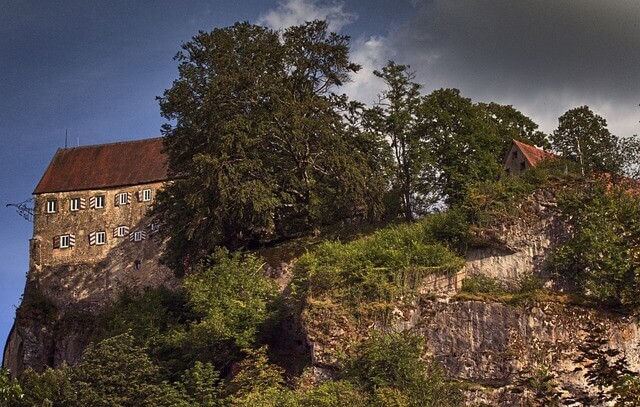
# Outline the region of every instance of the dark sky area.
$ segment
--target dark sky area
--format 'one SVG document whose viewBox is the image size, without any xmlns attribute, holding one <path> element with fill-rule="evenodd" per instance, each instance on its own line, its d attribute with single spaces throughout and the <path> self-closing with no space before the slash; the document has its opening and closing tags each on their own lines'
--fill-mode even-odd
<svg viewBox="0 0 640 407">
<path fill-rule="evenodd" d="M 7 336 L 23 288 L 28 265 L 28 243 L 33 226 L 4 205 L 28 199 L 57 148 L 64 147 L 64 134 L 68 130 L 70 146 L 111 142 L 158 136 L 162 121 L 156 99 L 176 76 L 176 64 L 172 59 L 180 46 L 199 30 L 209 30 L 244 20 L 278 28 L 316 18 L 328 18 L 332 28 L 352 37 L 352 57 L 364 67 L 344 91 L 366 103 L 371 103 L 382 86 L 372 73 L 390 59 L 410 65 L 427 92 L 439 87 L 455 87 L 474 100 L 512 104 L 539 123 L 545 132 L 552 131 L 563 111 L 586 103 L 608 120 L 611 130 L 622 137 L 638 133 L 640 89 L 640 3 L 636 0 L 526 0 L 415 0 L 323 1 L 319 0 L 245 1 L 164 0 L 142 1 L 98 0 L 54 1 L 0 0 L 0 221 L 0 343 Z"/>
</svg>

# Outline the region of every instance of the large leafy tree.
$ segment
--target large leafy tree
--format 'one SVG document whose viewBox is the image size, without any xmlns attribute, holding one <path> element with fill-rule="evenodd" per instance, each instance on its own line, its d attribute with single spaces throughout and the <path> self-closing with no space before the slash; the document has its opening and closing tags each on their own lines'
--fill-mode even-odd
<svg viewBox="0 0 640 407">
<path fill-rule="evenodd" d="M 416 75 L 409 70 L 409 66 L 399 65 L 390 60 L 381 71 L 374 71 L 375 75 L 384 80 L 387 88 L 380 96 L 380 103 L 368 112 L 374 128 L 381 136 L 389 141 L 393 152 L 392 181 L 393 190 L 397 192 L 402 204 L 402 210 L 405 220 L 412 221 L 415 215 L 430 204 L 434 195 L 434 169 L 427 145 L 418 129 L 418 110 L 421 100 L 420 90 L 421 85 L 413 81 Z"/>
<path fill-rule="evenodd" d="M 490 122 L 494 124 L 499 135 L 504 141 L 504 147 L 503 154 L 506 154 L 512 139 L 516 139 L 526 143 L 547 149 L 551 147 L 546 135 L 542 132 L 538 130 L 538 124 L 528 117 L 510 105 L 503 105 L 493 102 L 488 103 L 478 103 L 477 106 Z"/>
<path fill-rule="evenodd" d="M 469 186 L 482 181 L 496 179 L 501 172 L 501 163 L 505 140 L 500 135 L 495 126 L 484 112 L 468 98 L 464 98 L 457 89 L 441 89 L 433 92 L 425 97 L 420 107 L 420 126 L 418 130 L 426 140 L 427 144 L 432 151 L 438 171 L 438 182 L 442 193 L 448 204 L 454 204 L 461 202 Z"/>
<path fill-rule="evenodd" d="M 578 162 L 583 176 L 594 171 L 599 170 L 615 173 L 620 172 L 621 160 L 619 153 L 619 142 L 616 136 L 610 133 L 605 119 L 599 115 L 595 114 L 587 105 L 568 110 L 560 117 L 558 128 L 552 133 L 550 137 L 553 148 L 563 156 Z"/>
<path fill-rule="evenodd" d="M 172 265 L 191 264 L 219 244 L 238 246 L 251 241 L 280 237 L 303 231 L 313 231 L 322 223 L 347 215 L 355 208 L 374 202 L 366 185 L 372 171 L 355 138 L 347 133 L 343 114 L 347 106 L 347 98 L 333 92 L 360 68 L 349 60 L 348 37 L 328 32 L 326 22 L 314 21 L 279 32 L 246 23 L 238 23 L 230 27 L 200 33 L 183 46 L 176 58 L 179 62 L 179 77 L 160 99 L 162 115 L 169 120 L 164 129 L 170 172 L 176 179 L 159 199 L 157 210 L 169 223 L 168 259 Z"/>
</svg>

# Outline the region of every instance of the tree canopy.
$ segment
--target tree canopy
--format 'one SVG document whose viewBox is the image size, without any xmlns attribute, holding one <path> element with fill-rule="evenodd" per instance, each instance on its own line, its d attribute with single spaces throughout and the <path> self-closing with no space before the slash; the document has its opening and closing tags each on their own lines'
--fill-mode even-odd
<svg viewBox="0 0 640 407">
<path fill-rule="evenodd" d="M 328 32 L 326 22 L 314 21 L 279 32 L 246 23 L 238 23 L 230 27 L 200 33 L 183 46 L 176 58 L 179 62 L 179 77 L 160 99 L 161 112 L 169 122 L 163 128 L 170 172 L 176 179 L 160 197 L 157 210 L 170 224 L 169 260 L 174 266 L 185 260 L 191 263 L 219 244 L 236 247 L 247 242 L 272 239 L 315 229 L 322 223 L 350 214 L 358 208 L 374 205 L 381 199 L 370 194 L 371 190 L 366 181 L 371 178 L 371 169 L 363 152 L 353 136 L 347 132 L 343 113 L 348 109 L 347 98 L 333 93 L 360 67 L 349 60 L 348 37 Z"/>
<path fill-rule="evenodd" d="M 592 111 L 588 106 L 582 106 L 569 110 L 559 117 L 559 126 L 551 135 L 551 142 L 554 149 L 564 157 L 578 162 L 583 176 L 596 170 L 606 171 L 614 173 L 620 172 L 619 139 L 608 131 L 606 120 Z"/>
</svg>

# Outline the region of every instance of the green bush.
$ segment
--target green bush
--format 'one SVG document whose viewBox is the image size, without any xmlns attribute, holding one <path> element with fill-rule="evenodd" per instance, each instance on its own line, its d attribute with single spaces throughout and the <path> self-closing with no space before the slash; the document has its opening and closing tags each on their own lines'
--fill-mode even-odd
<svg viewBox="0 0 640 407">
<path fill-rule="evenodd" d="M 320 243 L 315 250 L 302 256 L 298 261 L 295 269 L 297 286 L 308 289 L 306 293 L 314 297 L 328 294 L 345 300 L 353 306 L 362 302 L 381 301 L 392 301 L 403 292 L 409 292 L 416 288 L 425 276 L 434 273 L 454 273 L 463 266 L 464 260 L 442 243 L 438 242 L 435 236 L 436 232 L 453 236 L 452 232 L 441 227 L 446 215 L 437 215 L 413 224 L 405 224 L 382 229 L 369 236 L 347 243 L 342 243 L 337 241 Z"/>
<path fill-rule="evenodd" d="M 551 255 L 548 262 L 548 267 L 557 277 L 575 284 L 581 294 L 601 304 L 617 308 L 636 310 L 640 307 L 640 212 L 640 200 L 622 189 L 599 182 L 590 187 L 580 188 L 564 194 L 559 201 L 559 206 L 571 233 L 568 239 L 559 246 Z"/>
<path fill-rule="evenodd" d="M 461 400 L 459 390 L 456 385 L 448 381 L 440 367 L 434 361 L 428 362 L 422 358 L 424 351 L 424 340 L 415 334 L 404 332 L 397 333 L 390 332 L 386 333 L 377 333 L 370 339 L 358 346 L 355 357 L 348 361 L 345 374 L 349 380 L 354 380 L 380 401 L 387 399 L 404 400 L 407 406 L 451 406 L 460 405 Z"/>
<path fill-rule="evenodd" d="M 475 295 L 486 294 L 498 294 L 496 295 L 507 294 L 504 285 L 498 279 L 480 274 L 473 274 L 463 278 L 461 291 L 467 293 Z"/>
</svg>

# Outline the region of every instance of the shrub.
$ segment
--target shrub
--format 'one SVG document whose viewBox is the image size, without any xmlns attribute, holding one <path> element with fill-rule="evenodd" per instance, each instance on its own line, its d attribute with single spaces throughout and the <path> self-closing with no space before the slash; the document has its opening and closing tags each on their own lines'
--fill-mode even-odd
<svg viewBox="0 0 640 407">
<path fill-rule="evenodd" d="M 393 301 L 399 294 L 413 291 L 426 275 L 434 273 L 454 273 L 463 266 L 464 260 L 443 244 L 436 241 L 434 231 L 447 232 L 439 226 L 444 215 L 436 217 L 434 222 L 429 218 L 417 223 L 389 227 L 380 230 L 371 235 L 348 243 L 334 242 L 322 242 L 313 252 L 303 255 L 298 261 L 295 268 L 297 289 L 305 288 L 308 295 L 313 296 L 331 295 L 353 305 L 357 305 L 363 302 L 382 301 Z"/>
<path fill-rule="evenodd" d="M 462 282 L 461 292 L 477 295 L 484 294 L 505 294 L 506 292 L 503 284 L 498 279 L 480 274 L 473 274 L 466 277 Z"/>
<path fill-rule="evenodd" d="M 558 201 L 565 220 L 570 227 L 571 235 L 551 255 L 548 262 L 548 268 L 560 278 L 574 283 L 581 294 L 602 304 L 618 308 L 637 309 L 640 305 L 640 223 L 640 201 L 634 196 L 621 189 L 598 182 L 590 188 L 580 188 L 565 194 Z"/>
</svg>

